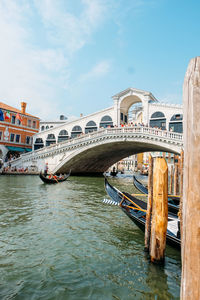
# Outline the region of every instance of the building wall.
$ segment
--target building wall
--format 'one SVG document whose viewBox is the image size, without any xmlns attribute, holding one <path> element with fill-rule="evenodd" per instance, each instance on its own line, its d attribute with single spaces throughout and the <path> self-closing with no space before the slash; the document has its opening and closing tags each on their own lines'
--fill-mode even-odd
<svg viewBox="0 0 200 300">
<path fill-rule="evenodd" d="M 32 138 L 39 130 L 39 118 L 30 115 L 26 113 L 19 112 L 19 110 L 5 105 L 6 104 L 0 104 L 0 108 L 4 115 L 4 121 L 0 121 L 0 145 L 1 149 L 5 156 L 5 150 L 7 146 L 16 147 L 20 148 L 19 147 L 28 149 L 32 149 Z M 10 117 L 9 119 L 5 119 L 5 115 L 8 110 L 4 108 L 9 107 Z M 22 117 L 22 122 L 19 122 L 19 121 L 16 117 L 17 114 L 20 114 L 21 119 Z M 19 137 L 19 139 L 18 140 L 15 138 Z M 13 117 L 15 117 L 14 121 Z"/>
</svg>

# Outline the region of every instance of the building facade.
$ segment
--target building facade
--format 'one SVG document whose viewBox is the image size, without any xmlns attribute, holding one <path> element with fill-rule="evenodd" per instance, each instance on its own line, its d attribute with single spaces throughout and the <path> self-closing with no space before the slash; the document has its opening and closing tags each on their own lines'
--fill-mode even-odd
<svg viewBox="0 0 200 300">
<path fill-rule="evenodd" d="M 20 153 L 24 153 L 32 150 L 33 135 L 39 132 L 39 118 L 30 114 L 26 112 L 26 103 L 21 101 L 21 110 L 10 106 L 1 102 L 0 103 L 0 158 L 4 160 L 9 160 L 9 159 L 17 157 Z"/>
</svg>

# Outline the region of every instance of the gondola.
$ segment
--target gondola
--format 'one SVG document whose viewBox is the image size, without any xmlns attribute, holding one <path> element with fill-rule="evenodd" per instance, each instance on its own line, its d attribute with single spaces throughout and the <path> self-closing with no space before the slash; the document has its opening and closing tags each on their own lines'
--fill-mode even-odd
<svg viewBox="0 0 200 300">
<path fill-rule="evenodd" d="M 116 188 L 111 185 L 105 177 L 105 189 L 107 193 L 112 199 L 113 200 L 104 199 L 104 203 L 119 205 L 123 211 L 138 227 L 144 231 L 145 229 L 147 203 L 134 197 L 131 195 L 125 192 L 123 193 Z M 181 244 L 180 235 L 180 223 L 177 217 L 175 217 L 169 213 L 168 216 L 168 222 L 166 239 L 167 243 L 179 249 L 180 249 Z"/>
<path fill-rule="evenodd" d="M 59 183 L 67 180 L 70 175 L 71 171 L 67 174 L 66 174 L 61 178 L 58 177 L 54 175 L 53 176 L 52 174 L 53 178 L 48 178 L 47 176 L 49 175 L 45 176 L 41 171 L 39 175 L 40 178 L 44 183 L 51 184 Z"/>
<path fill-rule="evenodd" d="M 170 212 L 177 215 L 179 211 L 179 207 L 180 197 L 178 196 L 170 196 L 169 194 L 168 199 L 168 208 L 169 212 Z M 133 183 L 136 188 L 141 192 L 142 192 L 142 193 L 147 195 L 148 193 L 148 189 L 136 178 L 137 177 L 133 175 Z"/>
</svg>

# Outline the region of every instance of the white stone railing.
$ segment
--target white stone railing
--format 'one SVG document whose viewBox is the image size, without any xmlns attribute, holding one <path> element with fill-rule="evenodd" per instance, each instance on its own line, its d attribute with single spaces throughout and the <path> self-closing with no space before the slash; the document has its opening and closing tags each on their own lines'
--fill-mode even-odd
<svg viewBox="0 0 200 300">
<path fill-rule="evenodd" d="M 167 131 L 149 127 L 139 126 L 135 126 L 131 127 L 122 127 L 118 128 L 118 127 L 102 129 L 99 130 L 91 133 L 80 135 L 80 136 L 73 139 L 71 139 L 55 144 L 53 144 L 47 147 L 41 148 L 30 153 L 22 154 L 20 158 L 14 160 L 17 162 L 17 160 L 29 158 L 34 158 L 35 155 L 41 155 L 46 154 L 53 151 L 59 150 L 59 149 L 81 144 L 87 141 L 89 141 L 97 138 L 100 137 L 108 135 L 116 135 L 121 134 L 125 135 L 128 134 L 132 134 L 138 136 L 138 134 L 142 136 L 142 137 L 146 136 L 150 136 L 154 138 L 159 137 L 166 141 L 173 141 L 178 143 L 182 143 L 183 137 L 183 135 L 178 133 Z"/>
</svg>

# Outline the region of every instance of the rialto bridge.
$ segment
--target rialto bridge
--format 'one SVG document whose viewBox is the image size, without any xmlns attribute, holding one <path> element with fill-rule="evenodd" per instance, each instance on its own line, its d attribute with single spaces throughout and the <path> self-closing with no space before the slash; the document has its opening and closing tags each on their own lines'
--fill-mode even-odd
<svg viewBox="0 0 200 300">
<path fill-rule="evenodd" d="M 126 157 L 140 152 L 159 151 L 176 153 L 180 153 L 182 145 L 182 107 L 179 105 L 161 103 L 149 92 L 144 91 L 132 88 L 130 88 L 113 96 L 113 106 L 87 116 L 83 116 L 71 122 L 67 121 L 63 124 L 55 127 L 43 130 L 34 136 L 33 141 L 33 151 L 30 153 L 22 154 L 20 158 L 11 162 L 12 167 L 22 167 L 37 166 L 39 171 L 43 169 L 47 161 L 51 172 L 65 172 L 71 169 L 73 173 L 89 174 L 90 173 L 101 173 L 107 170 L 113 164 Z"/>
<path fill-rule="evenodd" d="M 23 155 L 18 159 L 12 161 L 12 167 L 19 167 L 23 165 L 23 167 L 37 166 L 39 170 L 43 170 L 46 162 L 48 162 L 49 170 L 54 173 L 63 173 L 67 172 L 71 169 L 73 174 L 80 174 L 87 175 L 103 173 L 110 166 L 121 159 L 133 154 L 149 151 L 160 151 L 176 153 L 180 153 L 183 146 L 182 134 L 141 126 L 107 128 L 78 137 L 59 143 L 54 144 Z"/>
</svg>

